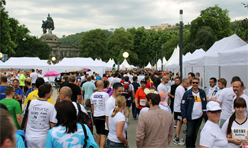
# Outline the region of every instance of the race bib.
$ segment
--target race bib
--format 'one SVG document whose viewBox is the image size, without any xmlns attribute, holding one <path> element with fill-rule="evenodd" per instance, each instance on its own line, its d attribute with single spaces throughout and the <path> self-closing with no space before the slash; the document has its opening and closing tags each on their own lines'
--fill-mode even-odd
<svg viewBox="0 0 248 148">
<path fill-rule="evenodd" d="M 144 99 L 140 99 L 140 106 L 145 106 L 146 104 L 146 100 Z"/>
<path fill-rule="evenodd" d="M 232 138 L 241 139 L 247 139 L 248 137 L 247 128 L 244 128 L 240 127 L 242 128 L 235 127 L 233 128 L 232 129 Z"/>
</svg>

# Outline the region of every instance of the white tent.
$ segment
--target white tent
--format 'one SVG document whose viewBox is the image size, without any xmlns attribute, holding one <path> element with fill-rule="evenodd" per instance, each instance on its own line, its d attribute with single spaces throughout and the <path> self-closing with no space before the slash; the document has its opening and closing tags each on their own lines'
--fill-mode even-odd
<svg viewBox="0 0 248 148">
<path fill-rule="evenodd" d="M 88 58 L 81 58 L 77 57 L 75 58 L 65 58 L 57 64 L 50 66 L 50 68 L 48 69 L 53 70 L 59 72 L 64 72 L 68 69 L 72 67 L 83 68 L 87 68 L 91 69 L 91 71 L 87 73 L 92 74 L 94 72 L 99 73 L 101 76 L 104 72 L 105 74 L 105 66 L 100 62 L 92 60 L 94 59 Z"/>
<path fill-rule="evenodd" d="M 120 63 L 120 69 L 124 69 L 122 70 L 127 69 L 132 69 L 132 66 L 129 64 L 128 63 L 125 58 L 123 62 L 122 63 L 121 65 Z"/>
<path fill-rule="evenodd" d="M 147 66 L 144 68 L 151 69 L 152 67 L 150 61 Z"/>
<path fill-rule="evenodd" d="M 233 49 L 234 50 L 223 51 L 218 53 L 219 60 L 220 72 L 221 77 L 225 78 L 228 81 L 227 86 L 230 86 L 230 81 L 233 76 L 238 75 L 244 83 L 245 86 L 248 87 L 248 77 L 247 79 L 248 71 L 248 45 L 246 45 L 241 47 Z"/>
<path fill-rule="evenodd" d="M 167 66 L 171 64 L 176 60 L 179 58 L 179 46 L 176 47 L 178 48 L 175 48 L 170 58 L 167 62 L 166 64 L 166 68 L 167 70 Z"/>
<path fill-rule="evenodd" d="M 2 60 L 1 62 L 0 60 L 0 65 L 3 64 Z"/>
<path fill-rule="evenodd" d="M 163 69 L 165 69 L 167 62 L 166 58 L 164 56 L 163 58 Z"/>
<path fill-rule="evenodd" d="M 49 64 L 43 62 L 37 57 L 11 57 L 11 58 L 2 64 L 1 63 L 1 68 L 6 68 L 10 69 L 8 68 L 21 69 L 41 69 L 43 72 L 44 73 L 49 70 Z"/>
<path fill-rule="evenodd" d="M 107 71 L 112 70 L 112 66 L 114 65 L 104 62 L 105 61 L 101 61 L 101 59 L 99 60 L 95 60 L 95 62 L 100 63 L 105 67 L 105 71 Z"/>
<path fill-rule="evenodd" d="M 160 70 L 161 70 L 161 66 L 162 62 L 161 59 L 158 59 L 157 64 L 156 62 L 157 66 L 157 69 Z"/>
<path fill-rule="evenodd" d="M 168 68 L 179 68 L 177 69 L 181 68 L 179 66 L 179 58 L 172 63 L 166 66 L 168 66 Z M 187 54 L 183 56 L 183 62 L 185 62 L 191 55 L 191 54 L 189 51 Z"/>
</svg>

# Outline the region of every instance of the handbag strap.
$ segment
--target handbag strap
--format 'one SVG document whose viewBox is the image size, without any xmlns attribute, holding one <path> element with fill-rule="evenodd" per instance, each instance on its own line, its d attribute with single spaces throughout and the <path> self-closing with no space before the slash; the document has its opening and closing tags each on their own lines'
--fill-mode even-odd
<svg viewBox="0 0 248 148">
<path fill-rule="evenodd" d="M 28 110 L 31 100 L 29 100 L 27 104 L 27 105 L 24 116 L 21 126 L 21 129 L 25 129 L 24 128 L 27 118 L 28 114 Z"/>
</svg>

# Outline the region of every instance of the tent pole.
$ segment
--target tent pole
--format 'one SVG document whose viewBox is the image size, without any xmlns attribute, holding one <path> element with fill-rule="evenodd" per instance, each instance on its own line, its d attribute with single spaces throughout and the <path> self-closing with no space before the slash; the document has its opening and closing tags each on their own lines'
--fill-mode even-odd
<svg viewBox="0 0 248 148">
<path fill-rule="evenodd" d="M 221 78 L 221 66 L 219 66 L 219 78 Z"/>
<path fill-rule="evenodd" d="M 202 81 L 203 85 L 203 86 L 204 91 L 206 87 L 205 86 L 205 66 L 203 66 L 203 83 Z"/>
</svg>

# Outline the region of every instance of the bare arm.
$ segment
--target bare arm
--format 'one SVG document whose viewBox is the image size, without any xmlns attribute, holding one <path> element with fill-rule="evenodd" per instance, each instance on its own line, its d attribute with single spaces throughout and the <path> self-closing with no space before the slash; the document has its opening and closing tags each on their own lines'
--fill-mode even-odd
<svg viewBox="0 0 248 148">
<path fill-rule="evenodd" d="M 222 102 L 217 101 L 220 105 L 221 107 Z"/>
<path fill-rule="evenodd" d="M 168 136 L 168 145 L 169 145 L 172 139 L 172 136 Z"/>
<path fill-rule="evenodd" d="M 108 116 L 105 116 L 105 119 L 108 130 L 109 129 L 108 120 Z"/>
<path fill-rule="evenodd" d="M 116 134 L 118 139 L 127 146 L 128 144 L 128 142 L 122 133 L 125 122 L 126 121 L 121 121 L 117 123 Z"/>
<path fill-rule="evenodd" d="M 82 104 L 82 95 L 77 95 L 77 102 L 80 104 Z"/>
<path fill-rule="evenodd" d="M 91 105 L 92 117 L 94 114 L 94 105 Z"/>
<path fill-rule="evenodd" d="M 51 122 L 50 123 L 50 127 L 53 128 L 56 124 Z"/>
<path fill-rule="evenodd" d="M 17 121 L 19 125 L 20 127 L 22 123 L 22 118 L 21 114 L 16 114 Z"/>
<path fill-rule="evenodd" d="M 201 146 L 200 144 L 200 148 L 208 148 L 210 147 Z"/>
<path fill-rule="evenodd" d="M 134 95 L 134 90 L 132 90 L 132 94 L 134 99 L 135 97 L 134 98 L 135 93 Z"/>
<path fill-rule="evenodd" d="M 56 101 L 56 103 L 60 102 L 59 94 Z"/>
<path fill-rule="evenodd" d="M 136 107 L 137 109 L 139 105 L 138 104 L 138 99 L 136 97 L 135 100 Z"/>
</svg>

